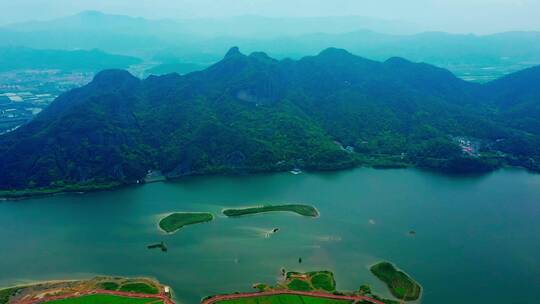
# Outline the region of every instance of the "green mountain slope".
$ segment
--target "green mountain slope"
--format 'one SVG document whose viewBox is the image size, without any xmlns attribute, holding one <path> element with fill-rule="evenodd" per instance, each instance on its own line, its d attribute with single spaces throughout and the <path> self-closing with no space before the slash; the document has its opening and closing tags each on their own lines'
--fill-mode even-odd
<svg viewBox="0 0 540 304">
<path fill-rule="evenodd" d="M 327 49 L 318 55 L 297 60 L 275 60 L 263 53 L 241 54 L 237 48 L 232 48 L 222 61 L 202 71 L 181 76 L 173 74 L 140 80 L 121 70 L 110 70 L 99 73 L 89 85 L 66 93 L 28 124 L 0 138 L 0 189 L 17 189 L 53 187 L 61 188 L 67 185 L 120 184 L 141 181 L 149 170 L 160 170 L 169 178 L 198 174 L 241 173 L 282 170 L 298 167 L 314 170 L 335 170 L 362 164 L 382 166 L 413 165 L 460 173 L 487 171 L 506 163 L 536 168 L 539 150 L 538 136 L 513 124 L 492 93 L 505 87 L 497 82 L 486 85 L 472 84 L 458 79 L 446 70 L 397 58 L 382 62 L 368 60 L 339 49 Z M 471 154 L 463 153 L 458 138 L 470 138 L 481 147 Z M 503 143 L 524 142 L 531 148 L 525 152 L 513 151 Z"/>
</svg>

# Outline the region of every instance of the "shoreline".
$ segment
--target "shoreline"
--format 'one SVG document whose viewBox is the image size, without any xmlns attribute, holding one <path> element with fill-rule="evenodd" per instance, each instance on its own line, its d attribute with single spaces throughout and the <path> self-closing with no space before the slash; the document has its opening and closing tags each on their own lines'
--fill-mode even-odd
<svg viewBox="0 0 540 304">
<path fill-rule="evenodd" d="M 60 195 L 76 194 L 83 195 L 90 193 L 99 192 L 114 191 L 130 187 L 142 186 L 148 183 L 136 183 L 134 182 L 101 187 L 97 186 L 94 187 L 90 186 L 86 189 L 81 189 L 73 190 L 46 188 L 38 190 L 0 190 L 0 193 L 5 192 L 10 192 L 13 194 L 4 195 L 0 194 L 0 202 L 15 201 L 22 201 L 36 198 L 36 199 Z M 334 172 L 338 172 L 366 168 L 376 170 L 415 170 L 445 176 L 462 177 L 479 176 L 494 173 L 503 170 L 511 169 L 522 170 L 530 174 L 540 174 L 540 173 L 521 166 L 512 166 L 508 165 L 502 166 L 492 171 L 463 174 L 455 174 L 447 173 L 443 171 L 415 166 L 402 167 L 398 168 L 379 168 L 376 166 L 357 166 L 343 169 L 343 168 L 332 170 L 322 170 L 304 171 L 304 174 Z M 253 176 L 272 174 L 287 173 L 290 171 L 257 171 L 252 173 L 234 174 L 196 174 L 173 178 L 167 178 L 161 181 L 152 182 L 152 184 L 173 182 L 178 182 L 184 179 L 202 177 L 230 177 Z M 30 192 L 26 194 L 16 194 L 26 191 Z"/>
<path fill-rule="evenodd" d="M 74 282 L 85 281 L 85 279 L 59 279 L 57 280 L 36 281 L 35 282 L 29 283 L 25 283 L 16 285 L 4 286 L 0 286 L 0 290 L 10 289 L 15 288 L 23 288 L 41 285 L 46 284 L 54 284 L 65 283 Z"/>
</svg>

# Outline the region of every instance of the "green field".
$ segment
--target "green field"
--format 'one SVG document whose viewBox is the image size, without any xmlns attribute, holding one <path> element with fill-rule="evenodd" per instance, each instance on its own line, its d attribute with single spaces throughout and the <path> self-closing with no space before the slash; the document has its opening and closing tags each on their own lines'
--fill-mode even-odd
<svg viewBox="0 0 540 304">
<path fill-rule="evenodd" d="M 373 274 L 387 285 L 391 292 L 396 298 L 405 300 L 410 301 L 416 300 L 419 298 L 421 291 L 421 287 L 411 278 L 403 272 L 396 269 L 391 263 L 385 262 L 381 262 L 371 267 L 370 269 Z"/>
<path fill-rule="evenodd" d="M 309 291 L 314 290 L 308 282 L 297 279 L 293 279 L 287 284 L 288 289 L 296 291 Z"/>
<path fill-rule="evenodd" d="M 348 304 L 352 301 L 339 300 L 327 299 L 322 298 L 312 297 L 293 295 L 276 295 L 272 296 L 263 296 L 246 298 L 231 300 L 217 302 L 220 304 Z"/>
<path fill-rule="evenodd" d="M 159 225 L 160 228 L 169 233 L 174 232 L 179 229 L 185 226 L 199 223 L 208 222 L 213 220 L 213 215 L 209 213 L 174 213 L 160 220 Z"/>
<path fill-rule="evenodd" d="M 223 214 L 230 217 L 242 216 L 245 215 L 261 213 L 272 212 L 291 212 L 299 214 L 303 216 L 314 217 L 319 215 L 318 211 L 312 206 L 306 205 L 291 204 L 289 205 L 275 205 L 277 206 L 268 205 L 257 207 L 253 207 L 238 209 L 227 209 L 223 211 Z"/>
<path fill-rule="evenodd" d="M 300 291 L 305 291 L 314 290 L 326 292 L 334 292 L 336 289 L 336 283 L 332 272 L 328 271 L 315 271 L 313 272 L 302 273 L 298 272 L 287 272 L 286 276 L 288 284 L 286 282 L 288 289 Z"/>
<path fill-rule="evenodd" d="M 120 287 L 119 291 L 128 292 L 132 292 L 144 294 L 158 294 L 159 290 L 155 287 L 145 283 L 139 282 L 135 283 L 129 283 L 125 284 Z"/>
<path fill-rule="evenodd" d="M 70 298 L 45 302 L 47 304 L 143 304 L 147 303 L 158 304 L 162 304 L 164 301 L 157 299 L 132 298 L 113 295 L 107 295 L 97 294 L 95 295 L 90 295 Z"/>
<path fill-rule="evenodd" d="M 332 274 L 328 272 L 321 272 L 315 274 L 311 276 L 311 284 L 313 285 L 314 289 L 318 289 L 330 292 L 334 291 L 336 288 L 336 284 Z"/>
<path fill-rule="evenodd" d="M 98 285 L 100 289 L 107 290 L 116 291 L 118 289 L 120 285 L 118 283 L 114 282 L 103 282 Z"/>
</svg>

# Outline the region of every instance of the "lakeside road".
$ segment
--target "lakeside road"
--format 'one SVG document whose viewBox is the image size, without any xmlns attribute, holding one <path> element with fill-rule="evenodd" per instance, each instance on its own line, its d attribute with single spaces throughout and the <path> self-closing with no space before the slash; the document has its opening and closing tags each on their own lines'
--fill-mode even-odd
<svg viewBox="0 0 540 304">
<path fill-rule="evenodd" d="M 351 301 L 355 302 L 364 301 L 370 302 L 374 304 L 384 304 L 383 302 L 366 296 L 356 296 L 338 295 L 319 292 L 305 292 L 301 291 L 279 290 L 274 290 L 272 291 L 259 292 L 247 293 L 231 294 L 225 295 L 218 295 L 205 300 L 200 304 L 214 304 L 221 301 L 233 300 L 241 298 L 260 297 L 264 296 L 281 295 L 293 295 L 314 297 L 338 300 L 344 300 Z"/>
<path fill-rule="evenodd" d="M 274 290 L 272 291 L 219 295 L 203 300 L 201 304 L 214 304 L 218 302 L 243 298 L 257 297 L 279 295 L 292 295 L 305 296 L 330 299 L 353 301 L 353 303 L 361 301 L 366 301 L 375 304 L 384 304 L 383 302 L 366 296 L 357 296 L 337 295 L 319 292 L 308 292 L 284 290 Z M 102 290 L 92 290 L 94 291 L 80 292 L 38 299 L 24 300 L 12 302 L 15 304 L 35 304 L 44 303 L 52 301 L 98 294 L 105 295 L 113 295 L 134 298 L 145 298 L 158 300 L 162 300 L 164 304 L 175 304 L 166 294 L 162 293 L 153 295 L 151 294 L 144 294 L 129 292 Z"/>
<path fill-rule="evenodd" d="M 50 297 L 38 299 L 16 301 L 12 304 L 35 304 L 44 303 L 52 301 L 85 296 L 92 295 L 112 295 L 133 298 L 145 298 L 158 300 L 162 300 L 164 304 L 175 304 L 167 295 L 163 293 L 157 294 L 145 294 L 130 292 L 115 291 L 105 290 L 94 290 L 90 291 L 84 292 L 79 292 Z"/>
</svg>

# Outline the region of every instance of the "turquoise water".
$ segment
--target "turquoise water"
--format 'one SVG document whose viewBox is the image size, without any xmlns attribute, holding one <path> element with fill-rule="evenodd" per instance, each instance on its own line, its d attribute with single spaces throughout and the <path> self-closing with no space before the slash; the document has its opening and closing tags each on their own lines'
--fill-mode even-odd
<svg viewBox="0 0 540 304">
<path fill-rule="evenodd" d="M 180 303 L 197 303 L 203 297 L 210 294 L 249 290 L 254 282 L 274 283 L 282 268 L 300 271 L 329 269 L 335 272 L 339 289 L 355 289 L 363 283 L 370 283 L 379 294 L 389 295 L 385 287 L 368 272 L 369 265 L 381 260 L 391 260 L 419 281 L 424 287 L 423 303 L 538 303 L 540 298 L 540 177 L 521 170 L 503 170 L 480 177 L 448 177 L 415 170 L 376 170 L 363 168 L 344 172 L 293 175 L 288 173 L 245 177 L 214 177 L 194 178 L 173 183 L 156 183 L 109 192 L 58 196 L 15 202 L 0 202 L 0 286 L 38 280 L 84 278 L 98 274 L 154 277 L 173 288 Z M 229 219 L 220 215 L 222 209 L 263 203 L 307 203 L 317 207 L 322 216 L 315 219 L 284 213 L 268 214 Z M 157 229 L 157 222 L 161 215 L 174 211 L 211 211 L 217 216 L 214 222 L 187 227 L 172 235 L 166 235 Z M 146 249 L 146 245 L 164 240 L 170 249 L 167 253 Z M 266 239 L 265 232 L 277 226 L 280 231 Z M 409 235 L 410 230 L 416 231 L 416 236 Z M 297 264 L 300 256 L 304 263 Z"/>
</svg>

